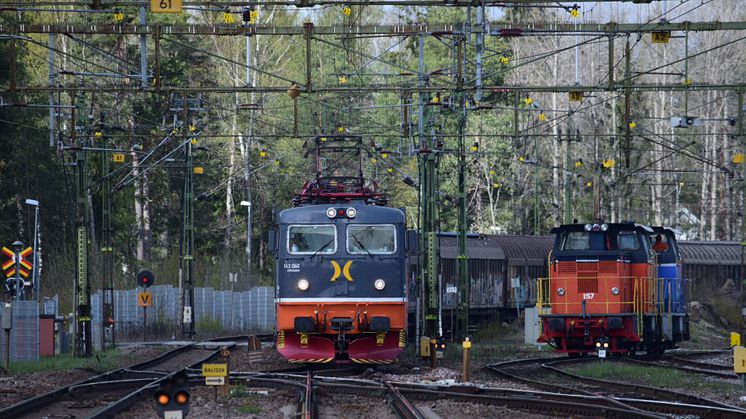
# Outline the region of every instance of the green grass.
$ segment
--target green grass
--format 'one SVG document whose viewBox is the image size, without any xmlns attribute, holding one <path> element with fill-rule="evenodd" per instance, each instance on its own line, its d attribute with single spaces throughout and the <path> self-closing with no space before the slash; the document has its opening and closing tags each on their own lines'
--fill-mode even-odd
<svg viewBox="0 0 746 419">
<path fill-rule="evenodd" d="M 263 412 L 263 409 L 255 404 L 256 400 L 256 397 L 245 393 L 246 389 L 244 386 L 236 386 L 239 390 L 243 389 L 244 394 L 240 396 L 234 396 L 234 389 L 231 390 L 231 397 L 245 397 L 244 403 L 236 408 L 239 413 L 244 414 L 259 414 Z"/>
<path fill-rule="evenodd" d="M 242 385 L 232 385 L 230 389 L 230 397 L 233 398 L 241 398 L 248 397 L 249 395 L 248 391 L 246 386 Z"/>
<path fill-rule="evenodd" d="M 470 358 L 475 361 L 492 362 L 500 360 L 515 358 L 516 354 L 520 353 L 524 353 L 528 356 L 544 356 L 547 355 L 537 350 L 536 346 L 522 345 L 479 343 L 475 341 L 472 345 L 470 352 Z M 444 353 L 444 358 L 448 360 L 461 360 L 463 357 L 463 349 L 461 343 L 448 344 Z"/>
<path fill-rule="evenodd" d="M 17 361 L 10 364 L 9 372 L 14 375 L 25 374 L 42 371 L 55 371 L 75 369 L 81 369 L 90 370 L 96 372 L 102 372 L 120 367 L 127 358 L 116 350 L 106 350 L 108 351 L 98 353 L 89 358 L 75 358 L 70 354 L 65 354 L 52 357 L 42 357 L 38 362 L 30 361 Z"/>
<path fill-rule="evenodd" d="M 196 327 L 199 332 L 205 334 L 218 334 L 223 332 L 224 330 L 223 326 L 221 322 L 208 316 L 204 316 L 197 322 Z"/>
<path fill-rule="evenodd" d="M 634 383 L 654 387 L 664 388 L 683 389 L 691 391 L 704 390 L 712 391 L 724 394 L 740 394 L 744 391 L 742 386 L 721 381 L 709 379 L 702 376 L 670 368 L 664 368 L 625 364 L 616 362 L 596 362 L 596 363 L 574 367 L 570 371 L 585 377 L 603 379 L 627 383 Z"/>
<path fill-rule="evenodd" d="M 242 399 L 243 404 L 237 407 L 236 409 L 239 413 L 244 414 L 259 414 L 263 412 L 263 409 L 256 404 L 257 400 L 257 396 L 249 394 L 246 386 L 242 385 L 232 385 L 230 391 L 230 397 L 237 399 Z"/>
<path fill-rule="evenodd" d="M 479 325 L 478 328 L 474 334 L 474 341 L 496 343 L 496 342 L 507 343 L 514 343 L 523 344 L 523 331 L 514 325 L 505 325 L 497 320 L 492 322 Z"/>
<path fill-rule="evenodd" d="M 242 414 L 258 414 L 263 412 L 263 410 L 259 407 L 252 404 L 245 404 L 237 407 L 237 411 Z"/>
</svg>

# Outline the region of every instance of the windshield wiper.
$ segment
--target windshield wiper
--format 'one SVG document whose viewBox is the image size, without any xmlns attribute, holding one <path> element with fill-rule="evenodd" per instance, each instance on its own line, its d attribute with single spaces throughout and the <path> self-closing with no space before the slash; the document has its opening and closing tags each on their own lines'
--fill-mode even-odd
<svg viewBox="0 0 746 419">
<path fill-rule="evenodd" d="M 369 256 L 370 257 L 372 257 L 372 255 L 370 251 L 366 248 L 356 236 L 357 235 L 353 234 L 351 235 L 354 240 Z M 364 231 L 366 230 L 361 230 Z"/>
<path fill-rule="evenodd" d="M 328 247 L 335 239 L 335 237 L 332 237 L 332 238 L 316 251 L 311 257 L 312 258 L 319 254 L 322 251 Z"/>
</svg>

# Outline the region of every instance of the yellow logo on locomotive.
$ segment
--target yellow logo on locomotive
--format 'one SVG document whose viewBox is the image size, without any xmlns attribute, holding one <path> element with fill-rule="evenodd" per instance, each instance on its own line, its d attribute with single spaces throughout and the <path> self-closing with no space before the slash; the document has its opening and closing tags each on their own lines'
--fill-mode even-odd
<svg viewBox="0 0 746 419">
<path fill-rule="evenodd" d="M 350 273 L 350 269 L 353 262 L 351 260 L 346 262 L 343 268 L 339 265 L 336 261 L 332 260 L 331 263 L 334 269 L 333 275 L 331 279 L 331 283 L 335 281 L 342 275 L 349 281 L 354 281 Z"/>
</svg>

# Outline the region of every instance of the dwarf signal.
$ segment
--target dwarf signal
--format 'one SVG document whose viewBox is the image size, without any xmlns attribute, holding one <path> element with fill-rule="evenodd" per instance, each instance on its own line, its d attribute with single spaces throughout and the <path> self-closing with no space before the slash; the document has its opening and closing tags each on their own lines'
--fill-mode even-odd
<svg viewBox="0 0 746 419">
<path fill-rule="evenodd" d="M 154 396 L 156 413 L 162 418 L 181 418 L 186 417 L 189 412 L 189 405 L 190 397 L 188 376 L 183 372 L 179 372 L 169 379 L 161 382 L 159 390 L 155 392 Z"/>
</svg>

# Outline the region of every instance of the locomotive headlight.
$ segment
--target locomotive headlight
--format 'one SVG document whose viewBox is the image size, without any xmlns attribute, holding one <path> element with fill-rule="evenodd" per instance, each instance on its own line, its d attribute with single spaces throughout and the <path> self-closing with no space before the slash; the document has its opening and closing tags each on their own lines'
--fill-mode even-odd
<svg viewBox="0 0 746 419">
<path fill-rule="evenodd" d="M 375 288 L 380 291 L 384 289 L 385 287 L 385 281 L 382 279 L 377 279 L 376 281 L 375 279 L 374 286 Z"/>
<path fill-rule="evenodd" d="M 605 224 L 605 223 L 601 225 L 601 230 L 603 231 L 607 231 L 608 229 L 608 224 Z"/>
<path fill-rule="evenodd" d="M 611 293 L 614 295 L 618 295 L 619 293 L 619 289 L 617 287 L 613 287 L 611 290 Z"/>
<path fill-rule="evenodd" d="M 336 209 L 331 207 L 326 210 L 326 214 L 328 218 L 335 218 L 336 214 Z"/>
<path fill-rule="evenodd" d="M 601 347 L 601 342 L 599 341 L 598 340 L 595 344 L 596 347 L 599 348 Z"/>
<path fill-rule="evenodd" d="M 603 345 L 604 348 L 608 348 L 609 347 L 609 343 L 608 342 L 604 342 Z"/>
<path fill-rule="evenodd" d="M 563 288 L 558 288 L 557 290 L 557 294 L 560 296 L 564 296 L 565 294 L 565 289 Z"/>
<path fill-rule="evenodd" d="M 590 232 L 592 228 L 591 224 L 586 224 L 584 227 L 585 231 Z"/>
<path fill-rule="evenodd" d="M 302 291 L 306 291 L 309 287 L 309 281 L 305 279 L 300 279 L 297 284 L 299 290 L 300 289 Z"/>
<path fill-rule="evenodd" d="M 357 214 L 357 212 L 355 208 L 349 207 L 351 208 L 347 208 L 346 212 L 346 216 L 349 218 L 355 218 L 355 217 Z"/>
</svg>

